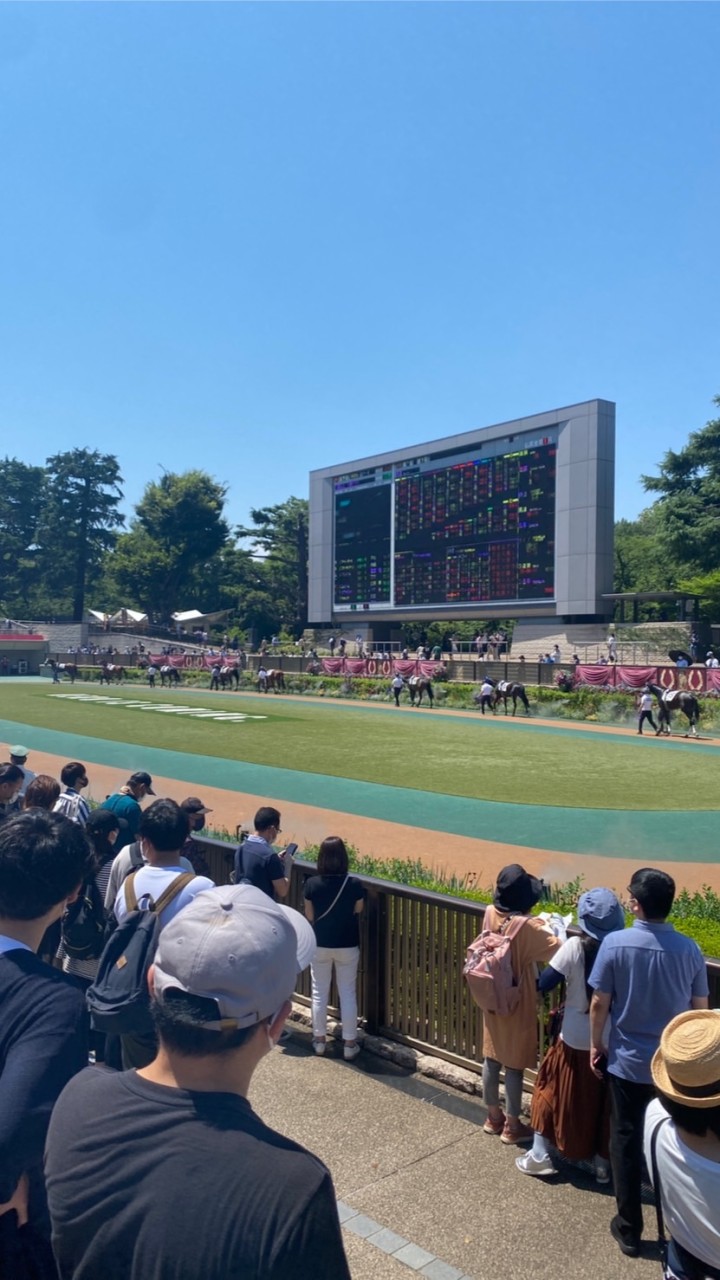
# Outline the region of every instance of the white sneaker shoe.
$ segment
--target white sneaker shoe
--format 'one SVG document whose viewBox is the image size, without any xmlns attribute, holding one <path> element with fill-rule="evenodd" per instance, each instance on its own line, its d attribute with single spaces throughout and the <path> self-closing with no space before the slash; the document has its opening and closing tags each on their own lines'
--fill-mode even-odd
<svg viewBox="0 0 720 1280">
<path fill-rule="evenodd" d="M 525 1155 L 516 1158 L 516 1166 L 520 1172 L 534 1176 L 541 1177 L 548 1177 L 554 1175 L 557 1171 L 550 1157 L 546 1156 L 539 1160 L 534 1157 L 532 1151 L 528 1151 Z"/>
<path fill-rule="evenodd" d="M 322 1040 L 314 1039 L 312 1045 L 314 1052 L 318 1056 L 324 1056 L 326 1049 L 326 1042 Z"/>
<path fill-rule="evenodd" d="M 356 1043 L 352 1045 L 345 1044 L 343 1051 L 343 1056 L 346 1061 L 352 1061 L 358 1056 L 361 1050 L 359 1044 Z"/>
<path fill-rule="evenodd" d="M 594 1159 L 594 1171 L 596 1182 L 600 1185 L 605 1185 L 609 1184 L 611 1176 L 611 1169 L 609 1161 L 602 1158 L 596 1155 Z"/>
</svg>

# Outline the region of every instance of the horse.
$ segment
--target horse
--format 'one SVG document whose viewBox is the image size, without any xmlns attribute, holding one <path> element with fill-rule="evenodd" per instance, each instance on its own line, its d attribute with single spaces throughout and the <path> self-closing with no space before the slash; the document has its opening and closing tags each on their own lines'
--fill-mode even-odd
<svg viewBox="0 0 720 1280">
<path fill-rule="evenodd" d="M 305 670 L 307 674 L 318 675 L 322 673 L 322 665 L 320 661 L 316 660 L 312 660 L 307 663 Z"/>
<path fill-rule="evenodd" d="M 53 675 L 53 683 L 60 683 L 60 677 L 65 674 L 73 685 L 79 674 L 77 665 L 73 663 L 61 663 L 52 659 L 48 659 L 43 665 L 48 666 L 52 669 Z"/>
<path fill-rule="evenodd" d="M 124 681 L 126 677 L 126 669 L 122 666 L 118 664 L 108 663 L 102 663 L 100 670 L 99 681 L 101 685 L 105 682 L 109 685 L 113 682 L 120 683 Z"/>
<path fill-rule="evenodd" d="M 234 681 L 235 690 L 238 690 L 240 680 L 238 667 L 235 665 L 226 665 L 221 666 L 219 673 L 219 681 L 221 689 L 232 689 Z"/>
<path fill-rule="evenodd" d="M 169 664 L 163 664 L 160 668 L 161 687 L 165 687 L 166 683 L 170 687 L 177 687 L 181 682 L 181 678 L 179 669 Z"/>
<path fill-rule="evenodd" d="M 422 705 L 423 695 L 426 695 L 431 709 L 434 703 L 434 694 L 431 680 L 429 677 L 421 675 L 414 675 L 405 680 L 409 693 L 411 706 Z"/>
<path fill-rule="evenodd" d="M 505 715 L 508 710 L 508 699 L 512 698 L 513 706 L 512 716 L 516 716 L 517 701 L 521 701 L 526 710 L 526 714 L 530 715 L 530 707 L 524 684 L 514 681 L 499 680 L 495 688 L 494 697 L 494 709 L 499 706 L 501 700 L 504 705 Z"/>
<path fill-rule="evenodd" d="M 258 674 L 258 682 L 259 690 L 266 694 L 271 689 L 276 693 L 285 690 L 284 674 L 282 670 L 273 668 L 266 670 L 263 667 Z"/>
<path fill-rule="evenodd" d="M 663 690 L 660 686 L 648 683 L 647 688 L 655 697 L 658 703 L 659 719 L 659 725 L 655 736 L 660 736 L 663 732 L 669 737 L 671 730 L 671 717 L 673 712 L 678 710 L 684 713 L 689 723 L 689 733 L 684 736 L 698 737 L 697 726 L 700 715 L 700 705 L 694 694 L 686 690 L 670 689 Z"/>
</svg>

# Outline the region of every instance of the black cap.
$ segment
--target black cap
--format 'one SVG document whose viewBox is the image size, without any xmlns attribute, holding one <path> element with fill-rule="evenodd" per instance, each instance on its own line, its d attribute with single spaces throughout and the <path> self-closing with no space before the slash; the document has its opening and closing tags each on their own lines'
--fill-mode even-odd
<svg viewBox="0 0 720 1280">
<path fill-rule="evenodd" d="M 148 794 L 152 795 L 156 794 L 152 787 L 152 776 L 148 773 L 143 771 L 139 771 L 132 774 L 128 781 L 128 786 L 137 786 L 141 785 L 145 786 Z"/>
<path fill-rule="evenodd" d="M 498 911 L 526 913 L 541 899 L 544 886 L 542 880 L 531 876 L 518 864 L 511 864 L 501 870 L 497 878 L 493 902 Z"/>
</svg>

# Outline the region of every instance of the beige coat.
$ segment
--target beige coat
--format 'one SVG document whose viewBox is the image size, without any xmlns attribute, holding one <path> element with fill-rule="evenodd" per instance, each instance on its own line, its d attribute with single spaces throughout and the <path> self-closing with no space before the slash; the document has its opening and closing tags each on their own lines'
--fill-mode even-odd
<svg viewBox="0 0 720 1280">
<path fill-rule="evenodd" d="M 510 1015 L 484 1014 L 483 1043 L 483 1055 L 497 1060 L 505 1067 L 523 1069 L 536 1066 L 538 1055 L 538 1022 L 536 980 L 536 964 L 549 961 L 552 955 L 561 945 L 560 940 L 548 932 L 542 921 L 534 917 L 529 917 L 510 944 L 513 970 L 521 985 L 520 1001 L 515 1011 Z M 484 918 L 484 927 L 495 931 L 508 917 L 492 906 L 487 906 Z"/>
</svg>

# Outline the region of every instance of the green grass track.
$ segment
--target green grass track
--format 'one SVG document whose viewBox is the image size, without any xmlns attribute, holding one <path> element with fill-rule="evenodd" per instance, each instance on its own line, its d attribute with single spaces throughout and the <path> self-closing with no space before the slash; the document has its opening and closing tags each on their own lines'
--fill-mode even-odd
<svg viewBox="0 0 720 1280">
<path fill-rule="evenodd" d="M 100 693 L 99 687 L 28 685 L 2 687 L 0 734 L 7 741 L 24 740 L 29 747 L 127 769 L 144 767 L 159 775 L 460 835 L 567 852 L 680 861 L 717 861 L 718 749 L 692 743 L 642 740 L 579 730 L 545 730 L 539 725 L 418 713 L 267 698 L 221 697 L 201 691 L 113 691 L 113 705 L 81 703 L 53 697 L 54 692 Z M 129 700 L 240 711 L 269 717 L 229 724 L 123 706 Z M 432 864 L 443 852 L 421 847 L 417 853 Z"/>
</svg>

